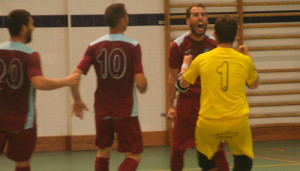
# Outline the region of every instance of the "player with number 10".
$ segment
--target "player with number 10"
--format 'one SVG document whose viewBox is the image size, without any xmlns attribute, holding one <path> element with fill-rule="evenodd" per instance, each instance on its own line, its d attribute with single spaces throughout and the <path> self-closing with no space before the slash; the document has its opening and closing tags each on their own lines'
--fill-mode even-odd
<svg viewBox="0 0 300 171">
<path fill-rule="evenodd" d="M 145 93 L 147 86 L 147 81 L 144 75 L 141 59 L 141 48 L 138 42 L 132 40 L 124 36 L 123 34 L 127 27 L 128 23 L 128 15 L 126 10 L 124 4 L 118 3 L 109 6 L 105 12 L 105 19 L 109 27 L 109 33 L 99 38 L 90 44 L 87 49 L 82 60 L 74 71 L 74 73 L 87 74 L 90 67 L 93 65 L 97 76 L 97 89 L 95 93 L 95 98 L 94 107 L 95 111 L 96 131 L 97 136 L 96 143 L 98 150 L 95 163 L 95 171 L 104 171 L 109 170 L 109 161 L 112 143 L 114 138 L 114 133 L 116 133 L 118 138 L 118 151 L 126 153 L 126 158 L 119 167 L 119 171 L 135 171 L 138 165 L 143 148 L 141 131 L 138 117 L 136 87 L 140 93 Z M 73 109 L 73 113 L 79 117 L 83 117 L 83 110 L 87 109 L 80 97 L 79 86 L 72 88 L 72 92 L 74 100 Z"/>
</svg>

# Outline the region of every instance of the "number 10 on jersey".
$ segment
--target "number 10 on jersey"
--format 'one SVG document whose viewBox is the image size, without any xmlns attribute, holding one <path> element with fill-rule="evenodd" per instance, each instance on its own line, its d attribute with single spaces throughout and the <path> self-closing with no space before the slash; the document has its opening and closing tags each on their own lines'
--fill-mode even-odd
<svg viewBox="0 0 300 171">
<path fill-rule="evenodd" d="M 103 48 L 100 53 L 97 57 L 96 60 L 99 65 L 99 72 L 101 73 L 98 73 L 101 78 L 105 79 L 109 76 L 110 76 L 114 79 L 119 79 L 123 77 L 125 73 L 127 64 L 126 56 L 123 50 L 119 48 L 112 49 L 110 52 L 110 54 L 106 48 Z"/>
</svg>

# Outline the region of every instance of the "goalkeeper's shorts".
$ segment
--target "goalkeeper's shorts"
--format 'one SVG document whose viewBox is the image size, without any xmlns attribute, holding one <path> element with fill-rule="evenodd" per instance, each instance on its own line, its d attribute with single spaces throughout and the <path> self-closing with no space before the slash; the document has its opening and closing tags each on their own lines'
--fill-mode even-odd
<svg viewBox="0 0 300 171">
<path fill-rule="evenodd" d="M 223 139 L 229 146 L 233 155 L 245 155 L 253 159 L 254 157 L 253 152 L 252 141 L 252 137 L 250 128 L 249 123 L 248 116 L 244 116 L 238 118 L 219 120 L 206 119 L 201 117 L 198 118 L 195 134 L 196 146 L 197 150 L 211 159 L 218 149 L 220 143 Z"/>
</svg>

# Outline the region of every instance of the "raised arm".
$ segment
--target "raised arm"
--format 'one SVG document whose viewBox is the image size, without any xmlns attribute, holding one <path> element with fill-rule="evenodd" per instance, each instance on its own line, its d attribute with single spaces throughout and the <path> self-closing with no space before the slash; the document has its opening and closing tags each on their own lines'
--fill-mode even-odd
<svg viewBox="0 0 300 171">
<path fill-rule="evenodd" d="M 257 75 L 257 78 L 253 83 L 249 84 L 247 84 L 248 88 L 252 89 L 256 89 L 259 85 L 259 78 Z"/>
<path fill-rule="evenodd" d="M 191 54 L 189 55 L 185 55 L 184 58 L 182 66 L 180 72 L 177 77 L 178 77 L 177 79 L 176 88 L 179 92 L 183 93 L 187 91 L 190 85 L 190 83 L 186 81 L 183 77 L 183 75 L 187 70 L 192 62 L 193 58 Z"/>
<path fill-rule="evenodd" d="M 251 56 L 246 45 L 244 43 L 242 46 L 241 44 L 238 48 L 238 50 L 239 52 L 244 54 L 250 57 L 251 59 Z M 256 70 L 257 78 L 253 83 L 249 84 L 247 83 L 248 88 L 253 89 L 257 88 L 259 85 L 259 79 L 257 71 Z"/>
</svg>

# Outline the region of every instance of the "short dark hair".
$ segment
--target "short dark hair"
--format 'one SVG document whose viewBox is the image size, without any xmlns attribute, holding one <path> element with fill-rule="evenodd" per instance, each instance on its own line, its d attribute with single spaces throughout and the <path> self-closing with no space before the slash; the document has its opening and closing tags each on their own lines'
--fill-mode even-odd
<svg viewBox="0 0 300 171">
<path fill-rule="evenodd" d="M 194 7 L 200 7 L 204 9 L 205 11 L 205 6 L 201 3 L 197 3 L 199 4 L 196 4 L 187 8 L 186 11 L 186 18 L 190 18 L 190 13 L 191 15 L 190 10 Z"/>
<path fill-rule="evenodd" d="M 218 43 L 233 43 L 237 32 L 237 20 L 234 18 L 228 15 L 222 15 L 216 19 L 215 27 L 214 27 L 217 38 Z"/>
<path fill-rule="evenodd" d="M 125 7 L 126 6 L 122 3 L 116 3 L 111 5 L 106 8 L 104 17 L 106 22 L 108 25 L 108 26 L 112 28 L 117 26 L 117 25 L 121 19 L 125 17 L 127 13 Z"/>
<path fill-rule="evenodd" d="M 18 9 L 11 11 L 7 19 L 7 26 L 9 30 L 10 36 L 19 36 L 23 25 L 29 26 L 28 25 L 30 20 L 31 14 L 27 11 L 23 9 Z"/>
</svg>

